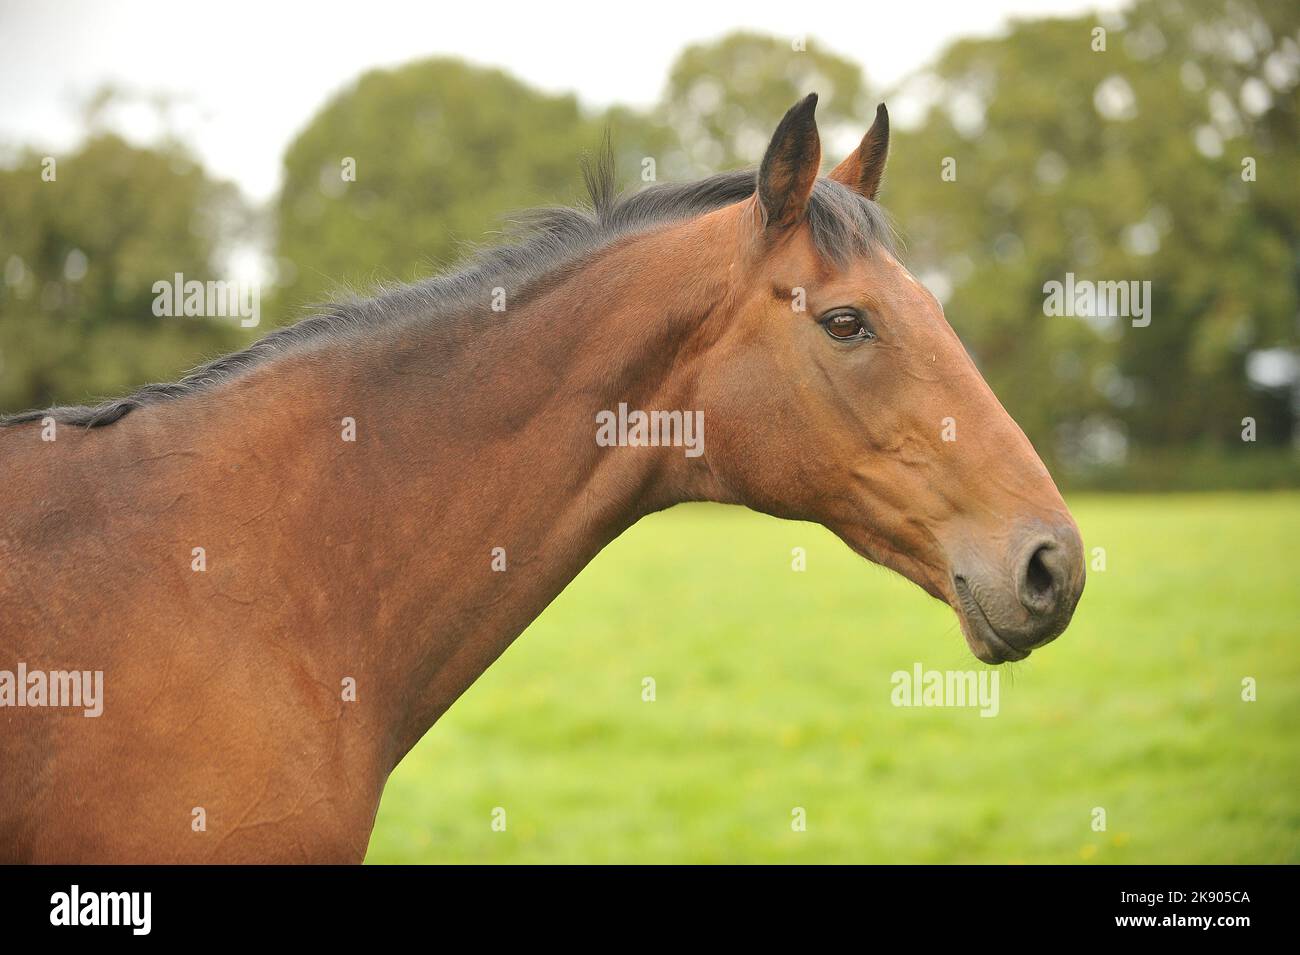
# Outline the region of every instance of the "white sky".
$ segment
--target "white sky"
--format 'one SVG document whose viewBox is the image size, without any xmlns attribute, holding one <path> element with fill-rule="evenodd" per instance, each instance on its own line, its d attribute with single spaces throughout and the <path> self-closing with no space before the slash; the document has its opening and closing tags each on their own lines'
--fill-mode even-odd
<svg viewBox="0 0 1300 955">
<path fill-rule="evenodd" d="M 170 92 L 187 104 L 175 118 L 201 159 L 216 175 L 236 181 L 251 198 L 263 201 L 277 189 L 283 149 L 332 93 L 366 69 L 444 53 L 503 68 L 547 91 L 573 91 L 586 105 L 648 105 L 658 98 L 673 59 L 686 44 L 745 28 L 787 37 L 799 36 L 861 62 L 871 83 L 885 89 L 930 61 L 953 38 L 997 33 L 1011 16 L 1074 15 L 1089 9 L 1119 7 L 1119 0 L 836 0 L 829 2 L 622 0 L 591 3 L 418 2 L 321 0 L 297 4 L 235 0 L 206 4 L 153 0 L 0 0 L 0 142 L 66 150 L 80 139 L 79 105 L 106 80 L 136 92 Z M 146 139 L 154 132 L 147 110 L 120 120 L 125 133 Z"/>
</svg>

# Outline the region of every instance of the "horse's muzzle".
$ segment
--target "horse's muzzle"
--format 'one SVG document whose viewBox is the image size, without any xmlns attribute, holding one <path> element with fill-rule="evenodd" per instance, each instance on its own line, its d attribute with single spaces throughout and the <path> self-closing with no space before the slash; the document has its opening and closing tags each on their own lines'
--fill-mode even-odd
<svg viewBox="0 0 1300 955">
<path fill-rule="evenodd" d="M 954 607 L 971 650 L 981 661 L 992 664 L 1024 659 L 1030 652 L 1052 641 L 1066 629 L 1081 596 L 1086 578 L 1082 541 L 1073 522 L 1049 525 L 1036 521 L 1015 533 L 1009 560 L 994 561 L 982 566 L 979 561 L 953 572 Z"/>
</svg>

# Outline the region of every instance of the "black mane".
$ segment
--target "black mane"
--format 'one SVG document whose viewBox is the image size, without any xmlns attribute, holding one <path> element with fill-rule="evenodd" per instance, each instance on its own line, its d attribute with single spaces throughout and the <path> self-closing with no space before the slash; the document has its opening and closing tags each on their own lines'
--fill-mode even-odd
<svg viewBox="0 0 1300 955">
<path fill-rule="evenodd" d="M 515 218 L 516 242 L 483 250 L 462 267 L 450 273 L 382 292 L 376 297 L 329 305 L 296 323 L 274 331 L 250 346 L 202 365 L 176 382 L 149 384 L 127 396 L 88 406 L 67 406 L 17 413 L 0 419 L 0 427 L 51 418 L 60 423 L 96 428 L 111 424 L 136 409 L 182 397 L 213 387 L 281 354 L 327 339 L 353 334 L 380 323 L 461 310 L 488 302 L 488 289 L 507 285 L 518 294 L 561 267 L 575 262 L 622 237 L 700 215 L 750 197 L 756 189 L 755 169 L 720 173 L 692 183 L 654 185 L 634 193 L 618 195 L 611 150 L 605 148 L 596 162 L 583 166 L 590 204 L 584 208 L 553 207 L 527 211 Z M 893 248 L 893 232 L 881 207 L 830 179 L 817 179 L 806 213 L 814 242 L 821 256 L 841 264 L 877 245 Z"/>
</svg>

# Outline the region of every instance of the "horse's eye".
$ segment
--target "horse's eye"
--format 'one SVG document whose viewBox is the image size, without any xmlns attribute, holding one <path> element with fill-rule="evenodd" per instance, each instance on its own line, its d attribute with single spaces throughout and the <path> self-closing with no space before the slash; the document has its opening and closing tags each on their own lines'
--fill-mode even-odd
<svg viewBox="0 0 1300 955">
<path fill-rule="evenodd" d="M 876 337 L 866 325 L 863 319 L 857 312 L 849 310 L 840 310 L 832 313 L 822 319 L 821 324 L 832 338 L 841 341 L 849 341 L 868 340 Z"/>
</svg>

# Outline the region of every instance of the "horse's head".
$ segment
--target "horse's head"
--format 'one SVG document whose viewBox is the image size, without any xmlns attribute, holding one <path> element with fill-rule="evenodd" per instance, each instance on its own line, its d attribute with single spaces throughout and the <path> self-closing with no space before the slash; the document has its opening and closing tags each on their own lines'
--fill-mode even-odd
<svg viewBox="0 0 1300 955">
<path fill-rule="evenodd" d="M 761 165 L 755 196 L 730 210 L 737 242 L 729 285 L 734 303 L 697 384 L 709 426 L 708 465 L 734 497 L 761 511 L 824 524 L 865 557 L 901 573 L 955 609 L 972 652 L 987 663 L 1021 659 L 1065 630 L 1084 586 L 1082 539 L 1062 497 L 1029 441 L 989 388 L 945 318 L 940 302 L 903 267 L 880 239 L 882 214 L 874 203 L 888 148 L 888 120 L 883 105 L 858 149 L 824 179 L 819 179 L 820 150 L 812 95 L 792 108 L 777 128 Z"/>
</svg>

